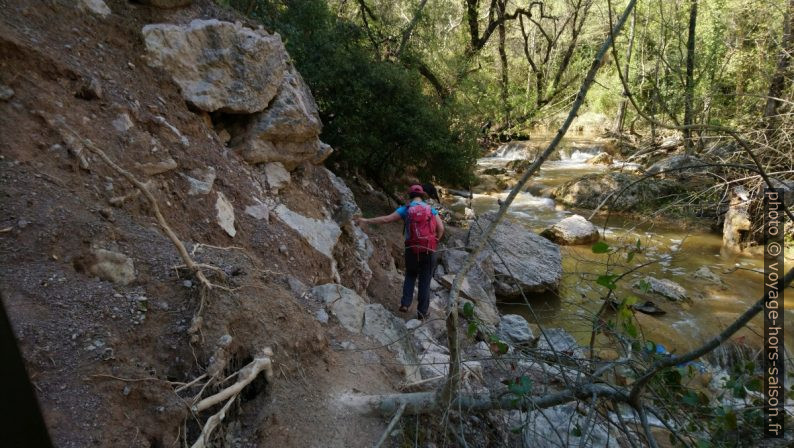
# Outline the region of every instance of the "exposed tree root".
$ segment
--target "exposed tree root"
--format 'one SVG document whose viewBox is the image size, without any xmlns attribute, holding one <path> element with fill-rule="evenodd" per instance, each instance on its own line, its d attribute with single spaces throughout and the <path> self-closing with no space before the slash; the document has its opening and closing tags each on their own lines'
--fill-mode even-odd
<svg viewBox="0 0 794 448">
<path fill-rule="evenodd" d="M 206 421 L 201 434 L 191 448 L 204 448 L 212 433 L 222 421 L 224 419 L 229 408 L 236 398 L 236 395 L 229 399 L 220 411 L 212 416 Z"/>
<path fill-rule="evenodd" d="M 209 408 L 231 397 L 235 397 L 245 386 L 249 384 L 264 370 L 267 379 L 271 382 L 273 375 L 272 360 L 273 352 L 268 346 L 262 350 L 262 354 L 240 370 L 237 381 L 232 385 L 211 396 L 203 399 L 190 408 L 195 412 L 200 412 Z"/>
</svg>

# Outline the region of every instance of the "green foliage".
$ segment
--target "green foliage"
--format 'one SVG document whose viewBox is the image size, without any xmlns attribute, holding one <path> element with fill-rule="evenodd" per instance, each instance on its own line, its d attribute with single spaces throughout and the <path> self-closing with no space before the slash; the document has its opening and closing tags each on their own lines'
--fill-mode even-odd
<svg viewBox="0 0 794 448">
<path fill-rule="evenodd" d="M 337 17 L 323 0 L 282 1 L 274 0 L 228 0 L 229 4 L 259 20 L 268 28 L 280 33 L 296 66 L 315 96 L 324 125 L 322 139 L 337 149 L 330 162 L 338 162 L 352 170 L 359 170 L 388 185 L 407 172 L 429 181 L 433 175 L 439 182 L 464 185 L 470 181 L 478 150 L 471 131 L 454 123 L 448 113 L 431 97 L 424 93 L 419 74 L 400 65 L 380 59 L 367 44 L 365 31 L 355 24 Z"/>
</svg>

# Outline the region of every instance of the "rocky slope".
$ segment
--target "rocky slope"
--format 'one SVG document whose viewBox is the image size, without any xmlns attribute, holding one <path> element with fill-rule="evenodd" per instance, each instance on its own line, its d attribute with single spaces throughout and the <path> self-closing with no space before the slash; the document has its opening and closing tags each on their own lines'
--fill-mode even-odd
<svg viewBox="0 0 794 448">
<path fill-rule="evenodd" d="M 311 446 L 322 433 L 329 445 L 346 446 L 377 439 L 384 426 L 380 419 L 348 421 L 327 402 L 338 390 L 389 391 L 403 378 L 403 367 L 373 362 L 359 351 L 339 351 L 339 340 L 358 340 L 337 324 L 317 317 L 320 305 L 303 286 L 335 282 L 363 293 L 374 275 L 370 263 L 374 243 L 349 220 L 358 209 L 346 184 L 320 164 L 333 150 L 318 139 L 321 126 L 312 95 L 291 63 L 279 36 L 237 23 L 237 16 L 205 0 L 175 9 L 159 9 L 158 2 L 96 1 L 92 0 L 39 2 L 3 0 L 0 22 L 0 171 L 2 192 L 0 234 L 2 293 L 56 446 L 171 446 L 183 438 L 192 444 L 209 412 L 191 418 L 188 403 L 200 388 L 175 389 L 209 371 L 220 352 L 227 359 L 218 375 L 230 375 L 271 347 L 276 378 L 256 380 L 236 402 L 219 437 L 234 446 L 284 445 Z M 165 222 L 215 287 L 207 291 L 190 271 L 156 216 L 155 202 Z M 394 261 L 379 254 L 372 262 L 379 274 Z M 143 183 L 155 203 L 130 181 Z M 222 388 L 212 384 L 204 397 Z"/>
</svg>

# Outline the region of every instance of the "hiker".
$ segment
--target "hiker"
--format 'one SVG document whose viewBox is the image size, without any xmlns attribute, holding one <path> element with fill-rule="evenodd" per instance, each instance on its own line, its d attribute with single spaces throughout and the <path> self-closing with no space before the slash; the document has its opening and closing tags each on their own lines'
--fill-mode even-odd
<svg viewBox="0 0 794 448">
<path fill-rule="evenodd" d="M 430 284 L 436 262 L 435 249 L 444 232 L 444 225 L 438 214 L 437 210 L 429 206 L 425 201 L 428 196 L 421 185 L 415 184 L 408 189 L 409 203 L 400 207 L 390 214 L 373 218 L 358 217 L 354 219 L 359 223 L 368 224 L 383 224 L 404 220 L 405 246 L 404 254 L 406 270 L 400 307 L 399 312 L 407 312 L 413 300 L 414 286 L 418 277 L 419 282 L 418 291 L 417 319 L 423 320 L 427 317 L 429 305 L 430 291 Z"/>
</svg>

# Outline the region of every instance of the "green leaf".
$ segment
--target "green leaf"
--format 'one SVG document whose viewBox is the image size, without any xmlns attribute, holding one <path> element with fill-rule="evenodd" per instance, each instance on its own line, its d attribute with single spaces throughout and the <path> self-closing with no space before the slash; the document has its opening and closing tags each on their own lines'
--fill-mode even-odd
<svg viewBox="0 0 794 448">
<path fill-rule="evenodd" d="M 469 322 L 467 330 L 467 333 L 470 338 L 473 338 L 476 334 L 478 330 L 478 328 L 477 323 L 472 321 L 473 322 Z"/>
<path fill-rule="evenodd" d="M 638 331 L 636 327 L 631 321 L 628 321 L 624 323 L 624 329 L 629 336 L 633 338 L 637 338 L 638 336 Z"/>
<path fill-rule="evenodd" d="M 688 391 L 682 398 L 682 402 L 687 405 L 693 407 L 698 405 L 699 404 L 699 400 L 698 395 L 691 391 Z"/>
<path fill-rule="evenodd" d="M 636 243 L 636 247 L 638 250 L 641 249 L 641 241 L 638 237 L 638 239 Z"/>
<path fill-rule="evenodd" d="M 643 279 L 638 282 L 639 289 L 646 294 L 650 289 L 651 286 L 649 282 L 644 279 Z"/>
<path fill-rule="evenodd" d="M 583 433 L 582 432 L 581 427 L 577 424 L 576 424 L 572 431 L 572 435 L 575 437 L 581 437 Z"/>
<path fill-rule="evenodd" d="M 511 428 L 511 433 L 516 434 L 521 434 L 523 431 L 523 426 L 519 426 L 517 427 Z"/>
<path fill-rule="evenodd" d="M 630 307 L 637 303 L 639 299 L 635 296 L 631 295 L 627 297 L 626 297 L 623 302 L 626 307 Z"/>
<path fill-rule="evenodd" d="M 469 319 L 473 317 L 474 313 L 474 306 L 472 302 L 467 302 L 464 304 L 463 311 L 464 317 L 469 318 Z"/>
<path fill-rule="evenodd" d="M 731 430 L 736 430 L 738 426 L 737 418 L 736 413 L 732 410 L 731 410 L 726 413 L 724 419 L 725 417 L 726 426 Z"/>
<path fill-rule="evenodd" d="M 507 353 L 509 348 L 507 344 L 501 341 L 499 341 L 492 343 L 497 347 L 499 355 L 500 354 L 505 354 Z"/>
<path fill-rule="evenodd" d="M 636 253 L 636 252 L 632 250 L 627 253 L 627 262 L 630 263 L 633 259 Z"/>
<path fill-rule="evenodd" d="M 711 443 L 707 440 L 703 439 L 699 439 L 697 445 L 698 448 L 709 448 L 711 447 Z"/>
<path fill-rule="evenodd" d="M 532 382 L 530 378 L 526 375 L 522 375 L 522 376 L 513 381 L 508 384 L 508 388 L 509 392 L 519 396 L 525 396 L 532 392 Z"/>
<path fill-rule="evenodd" d="M 757 392 L 761 392 L 762 390 L 762 385 L 763 387 L 762 381 L 760 378 L 756 377 L 751 380 L 746 384 L 746 388 L 751 391 Z"/>
<path fill-rule="evenodd" d="M 600 254 L 608 253 L 610 249 L 610 246 L 606 243 L 602 241 L 597 241 L 591 248 L 593 253 Z"/>
<path fill-rule="evenodd" d="M 596 283 L 609 289 L 612 290 L 616 289 L 615 281 L 619 276 L 615 274 L 608 275 L 601 275 L 596 279 Z"/>
</svg>

